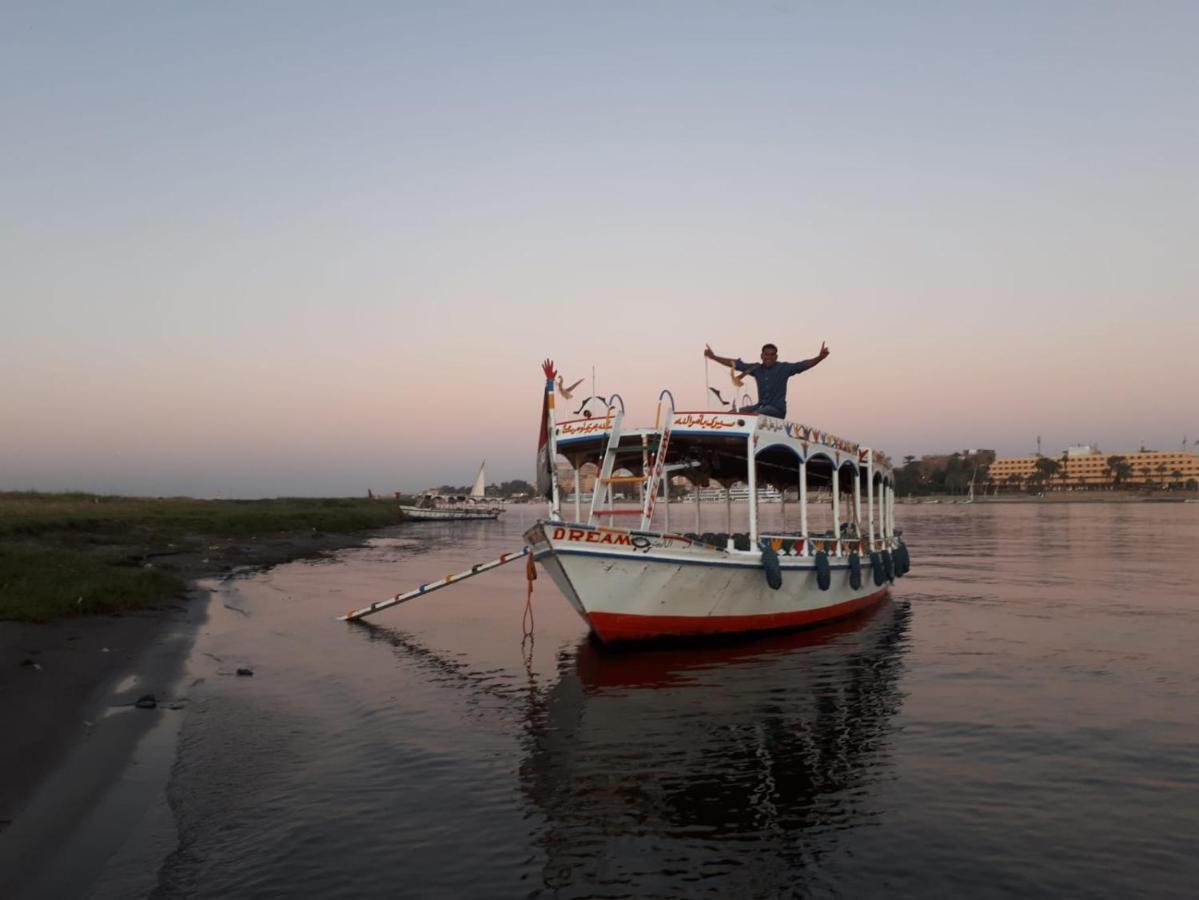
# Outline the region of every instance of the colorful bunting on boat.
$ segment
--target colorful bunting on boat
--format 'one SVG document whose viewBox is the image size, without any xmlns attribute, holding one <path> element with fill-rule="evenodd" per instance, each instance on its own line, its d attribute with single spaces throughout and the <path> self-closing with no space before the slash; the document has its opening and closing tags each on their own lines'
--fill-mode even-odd
<svg viewBox="0 0 1199 900">
<path fill-rule="evenodd" d="M 783 429 L 787 435 L 802 442 L 808 440 L 852 454 L 859 452 L 859 445 L 845 440 L 829 433 L 799 423 L 786 422 Z"/>
</svg>

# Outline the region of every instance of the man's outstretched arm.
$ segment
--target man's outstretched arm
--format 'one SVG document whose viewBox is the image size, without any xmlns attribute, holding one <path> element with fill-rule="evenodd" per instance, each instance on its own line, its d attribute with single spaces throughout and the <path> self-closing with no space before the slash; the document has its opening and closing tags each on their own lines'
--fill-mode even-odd
<svg viewBox="0 0 1199 900">
<path fill-rule="evenodd" d="M 822 345 L 818 354 L 811 358 L 803 361 L 806 367 L 810 368 L 816 365 L 825 359 L 830 354 L 825 342 L 822 342 Z"/>
<path fill-rule="evenodd" d="M 735 362 L 734 359 L 722 357 L 715 354 L 709 345 L 705 345 L 704 357 L 711 359 L 724 366 L 733 366 Z"/>
</svg>

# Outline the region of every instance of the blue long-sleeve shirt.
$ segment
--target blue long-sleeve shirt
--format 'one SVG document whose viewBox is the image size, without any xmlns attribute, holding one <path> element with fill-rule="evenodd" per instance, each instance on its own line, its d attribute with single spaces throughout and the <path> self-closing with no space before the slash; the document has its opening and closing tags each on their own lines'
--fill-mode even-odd
<svg viewBox="0 0 1199 900">
<path fill-rule="evenodd" d="M 738 357 L 733 364 L 738 371 L 749 372 L 756 381 L 758 394 L 758 407 L 772 407 L 780 412 L 782 418 L 786 416 L 786 403 L 787 385 L 789 378 L 810 368 L 808 362 L 788 362 L 776 361 L 773 365 L 768 367 L 760 363 L 748 364 Z"/>
</svg>

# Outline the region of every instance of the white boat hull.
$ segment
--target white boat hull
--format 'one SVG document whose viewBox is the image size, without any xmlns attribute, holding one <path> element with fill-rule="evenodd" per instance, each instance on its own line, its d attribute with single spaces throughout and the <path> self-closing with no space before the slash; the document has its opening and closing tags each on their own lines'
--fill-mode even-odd
<svg viewBox="0 0 1199 900">
<path fill-rule="evenodd" d="M 525 534 L 536 558 L 579 614 L 603 642 L 675 636 L 711 635 L 793 628 L 836 619 L 869 607 L 888 596 L 888 584 L 876 585 L 868 561 L 862 567 L 859 588 L 852 588 L 847 558 L 831 558 L 829 589 L 819 589 L 814 557 L 780 555 L 781 588 L 773 590 L 767 582 L 761 551 L 729 551 L 676 535 L 635 532 L 569 523 L 541 522 Z"/>
<path fill-rule="evenodd" d="M 461 508 L 454 509 L 448 508 L 426 508 L 400 505 L 400 509 L 410 520 L 432 520 L 443 521 L 458 520 L 497 519 L 503 510 L 495 508 L 483 508 L 479 509 Z"/>
</svg>

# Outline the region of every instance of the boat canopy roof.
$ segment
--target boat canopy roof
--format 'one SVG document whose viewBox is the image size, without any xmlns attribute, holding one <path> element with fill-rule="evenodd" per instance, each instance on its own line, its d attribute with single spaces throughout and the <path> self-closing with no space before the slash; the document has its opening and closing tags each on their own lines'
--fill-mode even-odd
<svg viewBox="0 0 1199 900">
<path fill-rule="evenodd" d="M 872 477 L 890 484 L 894 476 L 888 456 L 813 427 L 776 418 L 743 413 L 675 411 L 671 418 L 666 465 L 689 465 L 676 472 L 696 484 L 707 485 L 711 480 L 726 485 L 746 481 L 749 446 L 752 438 L 758 480 L 782 488 L 796 484 L 799 463 L 806 463 L 807 482 L 816 485 L 831 482 L 834 468 L 858 478 Z M 615 419 L 611 410 L 607 416 L 563 421 L 555 425 L 556 450 L 576 468 L 588 463 L 600 463 Z M 662 428 L 620 428 L 620 466 L 638 475 L 643 469 L 642 455 L 635 451 L 644 445 L 652 465 Z"/>
</svg>

